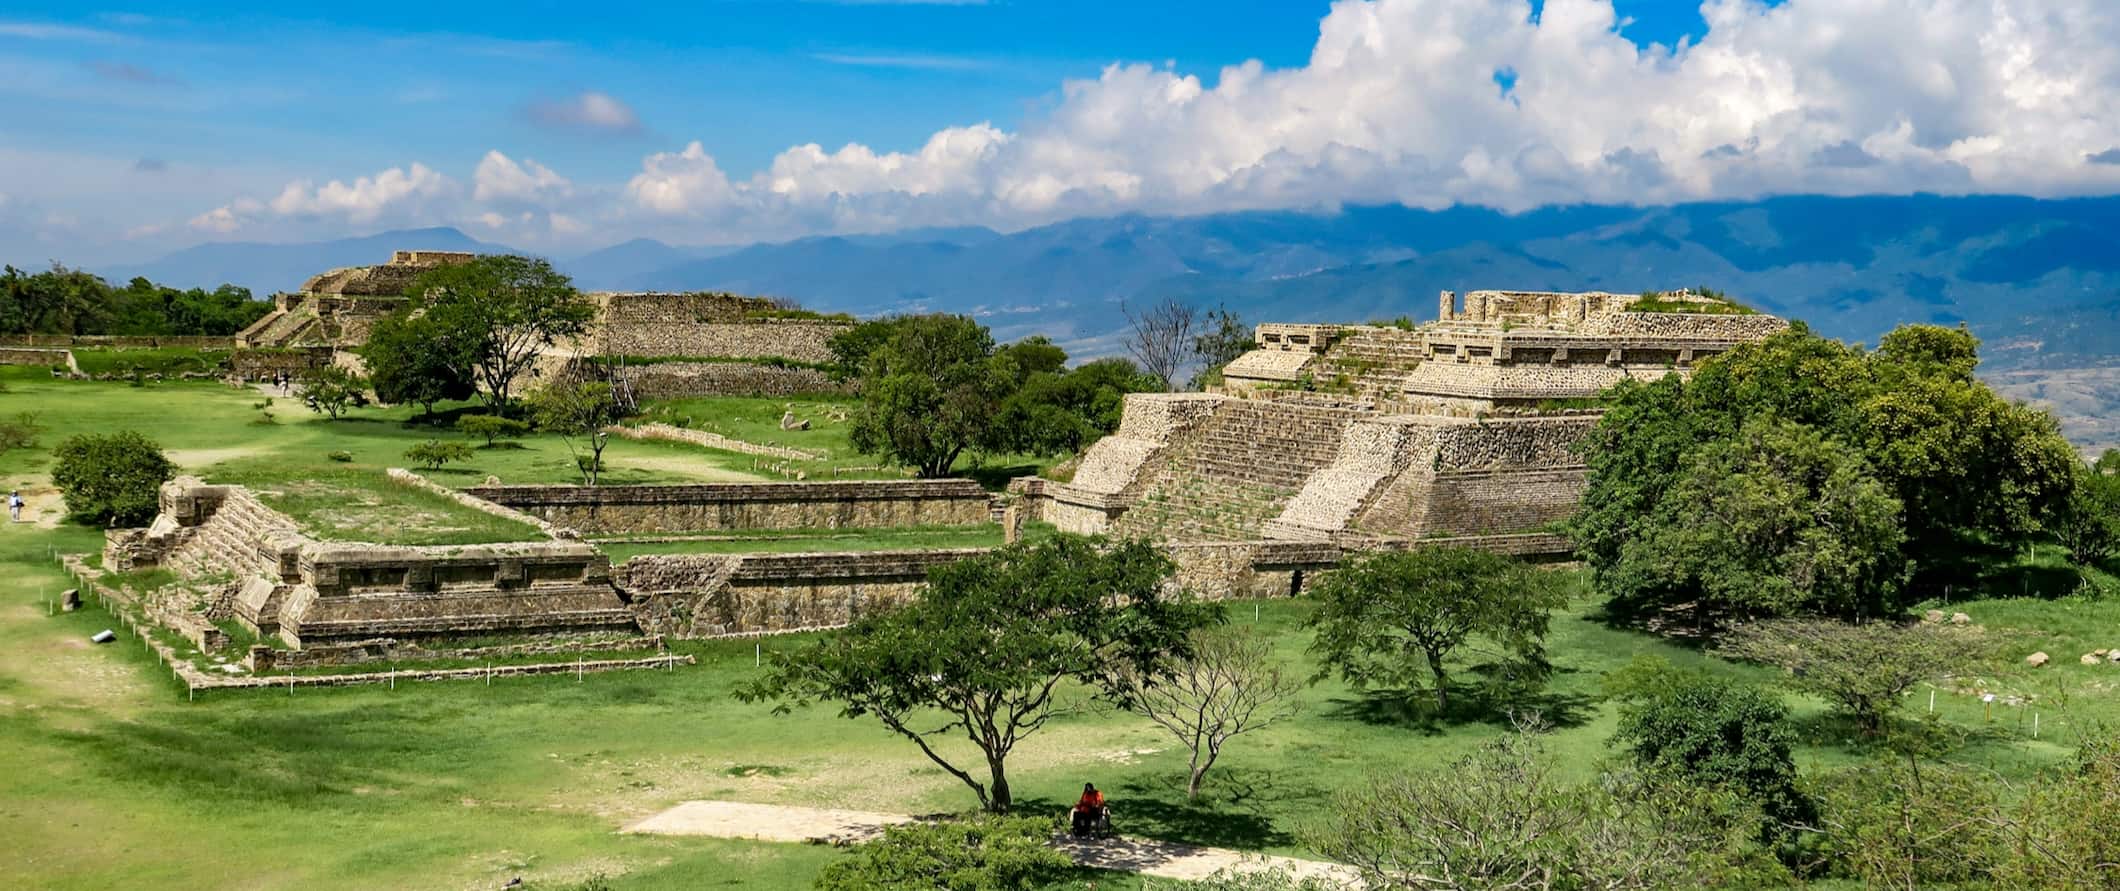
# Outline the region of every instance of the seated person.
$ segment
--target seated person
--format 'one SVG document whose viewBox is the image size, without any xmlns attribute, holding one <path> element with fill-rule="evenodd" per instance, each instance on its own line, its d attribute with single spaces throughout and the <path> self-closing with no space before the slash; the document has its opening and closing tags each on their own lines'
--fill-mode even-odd
<svg viewBox="0 0 2120 891">
<path fill-rule="evenodd" d="M 1085 835 L 1095 830 L 1103 817 L 1106 807 L 1104 795 L 1091 784 L 1086 783 L 1081 797 L 1072 811 L 1072 832 L 1076 835 Z"/>
</svg>

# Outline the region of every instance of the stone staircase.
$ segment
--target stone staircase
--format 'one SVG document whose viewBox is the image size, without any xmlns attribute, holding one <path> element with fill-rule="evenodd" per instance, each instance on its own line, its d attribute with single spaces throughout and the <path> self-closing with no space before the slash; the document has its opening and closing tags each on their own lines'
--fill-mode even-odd
<svg viewBox="0 0 2120 891">
<path fill-rule="evenodd" d="M 1315 387 L 1330 388 L 1343 376 L 1356 394 L 1371 402 L 1384 403 L 1402 397 L 1409 377 L 1424 359 L 1424 339 L 1421 334 L 1394 327 L 1364 326 L 1344 328 L 1334 345 L 1309 367 Z"/>
<path fill-rule="evenodd" d="M 1373 502 L 1384 485 L 1419 459 L 1432 461 L 1435 448 L 1433 430 L 1401 419 L 1372 419 L 1348 425 L 1334 461 L 1311 476 L 1297 495 L 1288 501 L 1280 514 L 1261 528 L 1267 538 L 1309 541 L 1338 541 L 1350 533 L 1350 523 Z"/>
<path fill-rule="evenodd" d="M 286 347 L 318 339 L 313 336 L 320 321 L 312 309 L 302 305 L 289 309 L 275 309 L 236 335 L 237 343 L 247 347 L 258 348 Z"/>
<path fill-rule="evenodd" d="M 175 571 L 192 579 L 233 573 L 242 577 L 262 577 L 277 582 L 281 576 L 276 543 L 299 543 L 304 538 L 290 519 L 266 507 L 246 491 L 232 488 L 220 505 L 207 520 L 190 530 L 190 535 L 167 556 L 166 563 Z"/>
<path fill-rule="evenodd" d="M 1195 436 L 1171 451 L 1145 487 L 1139 501 L 1115 523 L 1113 533 L 1162 539 L 1245 540 L 1260 538 L 1262 525 L 1278 515 L 1312 475 L 1335 460 L 1345 427 L 1359 414 L 1348 410 L 1283 402 L 1232 400 L 1220 407 Z"/>
</svg>

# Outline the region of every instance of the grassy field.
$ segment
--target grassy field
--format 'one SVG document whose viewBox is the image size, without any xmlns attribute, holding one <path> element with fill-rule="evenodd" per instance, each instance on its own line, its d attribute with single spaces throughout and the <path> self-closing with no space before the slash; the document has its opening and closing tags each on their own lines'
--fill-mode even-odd
<svg viewBox="0 0 2120 891">
<path fill-rule="evenodd" d="M 842 852 L 825 847 L 618 835 L 620 826 L 686 799 L 709 798 L 919 812 L 966 810 L 971 794 L 874 721 L 841 719 L 829 705 L 779 715 L 731 696 L 762 656 L 801 645 L 807 636 L 674 644 L 700 663 L 668 671 L 333 689 L 215 691 L 193 702 L 129 636 L 99 648 L 87 636 L 116 623 L 95 609 L 49 616 L 47 603 L 66 582 L 48 555 L 98 549 L 96 530 L 28 523 L 0 525 L 0 838 L 0 887 L 216 889 L 494 888 L 519 875 L 536 888 L 571 888 L 600 873 L 617 889 L 801 888 Z M 1641 653 L 1765 683 L 1772 672 L 1722 661 L 1678 642 L 1612 627 L 1582 598 L 1553 624 L 1554 683 L 1534 698 L 1502 704 L 1469 697 L 1444 717 L 1325 678 L 1302 691 L 1298 717 L 1232 743 L 1197 804 L 1183 800 L 1183 752 L 1143 718 L 1086 707 L 1056 719 L 1017 749 L 1011 777 L 1026 811 L 1057 813 L 1086 780 L 1110 791 L 1122 832 L 1267 851 L 1305 854 L 1304 830 L 1329 814 L 1333 795 L 1384 771 L 1438 767 L 1505 729 L 1505 708 L 1536 709 L 1556 726 L 1547 743 L 1570 774 L 1588 777 L 1606 757 L 1616 714 L 1599 692 L 1603 676 Z M 276 401 L 277 425 L 252 425 L 262 395 L 210 385 L 54 382 L 16 373 L 0 411 L 43 411 L 46 449 L 67 433 L 133 427 L 152 432 L 188 467 L 229 479 L 286 481 L 376 471 L 429 432 L 403 429 L 400 414 L 371 410 L 331 423 Z M 2012 657 L 2044 649 L 2055 663 L 2036 672 L 2015 661 L 1935 696 L 1937 713 L 1967 735 L 1952 757 L 2016 779 L 2065 758 L 2078 731 L 2120 718 L 2120 667 L 2078 665 L 2082 651 L 2120 645 L 2120 602 L 1972 597 L 1960 590 L 1948 606 L 2009 640 Z M 471 467 L 437 479 L 565 480 L 565 449 L 545 440 L 481 452 Z M 1267 634 L 1280 657 L 1308 672 L 1306 600 L 1230 603 L 1229 619 Z M 1793 697 L 1807 768 L 1851 763 L 1867 753 L 1816 701 Z M 696 451 L 612 446 L 629 473 L 660 480 L 731 471 Z M 2055 592 L 2056 558 L 2050 549 L 1995 573 L 1982 592 Z M 0 475 L 34 484 L 46 466 L 39 454 L 0 455 Z M 1098 889 L 1133 887 L 1131 878 L 1102 876 Z M 1983 706 L 1982 690 L 2026 704 Z M 1910 713 L 1928 709 L 1926 688 L 1909 697 Z M 324 453 L 343 449 L 356 460 L 333 463 Z M 811 546 L 813 536 L 771 538 Z"/>
</svg>

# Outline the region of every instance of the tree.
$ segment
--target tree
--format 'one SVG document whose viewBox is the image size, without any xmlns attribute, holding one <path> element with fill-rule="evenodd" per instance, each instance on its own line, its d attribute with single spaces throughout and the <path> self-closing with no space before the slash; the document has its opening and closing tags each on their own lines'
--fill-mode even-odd
<svg viewBox="0 0 2120 891">
<path fill-rule="evenodd" d="M 872 717 L 918 746 L 927 758 L 971 789 L 986 810 L 1006 813 L 1013 801 L 1005 764 L 1018 742 L 1041 728 L 1058 709 L 1053 697 L 1064 682 L 1079 682 L 1099 697 L 1125 706 L 1130 691 L 1122 672 L 1155 677 L 1165 659 L 1190 655 L 1190 632 L 1220 619 L 1219 608 L 1164 591 L 1174 566 L 1150 544 L 1061 535 L 1033 543 L 1019 543 L 935 568 L 917 600 L 866 614 L 844 629 L 801 649 L 778 654 L 766 676 L 737 690 L 745 701 L 777 701 L 777 710 L 815 701 L 837 702 L 844 718 Z M 961 734 L 979 749 L 981 764 L 961 766 L 935 749 L 930 740 Z"/>
<path fill-rule="evenodd" d="M 1565 604 L 1565 594 L 1551 576 L 1506 556 L 1459 547 L 1423 547 L 1408 551 L 1376 553 L 1353 560 L 1324 578 L 1315 591 L 1320 606 L 1310 623 L 1319 630 L 1312 646 L 1326 667 L 1360 688 L 1379 687 L 1418 691 L 1425 677 L 1439 711 L 1448 709 L 1450 680 L 1445 661 L 1477 638 L 1504 661 L 1502 676 L 1517 678 L 1541 676 L 1544 666 L 1542 644 L 1551 611 Z"/>
<path fill-rule="evenodd" d="M 849 427 L 850 442 L 862 452 L 882 455 L 915 468 L 922 477 L 946 477 L 960 455 L 988 438 L 1002 401 L 1014 385 L 1014 368 L 996 361 L 991 333 L 972 319 L 956 315 L 904 316 L 865 330 L 881 336 L 863 357 L 860 384 L 862 402 Z"/>
<path fill-rule="evenodd" d="M 1675 598 L 1679 592 L 1698 592 L 1693 617 L 1704 626 L 1708 614 L 1785 615 L 1799 612 L 1854 617 L 1889 614 L 1905 576 L 1900 503 L 1875 476 L 1860 452 L 1805 425 L 1765 417 L 1748 421 L 1734 437 L 1706 442 L 1686 454 L 1673 486 L 1641 533 L 1625 541 L 1605 570 L 1607 591 L 1620 603 Z"/>
<path fill-rule="evenodd" d="M 521 420 L 486 414 L 461 415 L 456 421 L 455 428 L 459 433 L 484 439 L 486 448 L 495 448 L 502 441 L 520 438 L 529 432 L 529 424 Z"/>
<path fill-rule="evenodd" d="M 600 381 L 553 381 L 531 394 L 528 407 L 539 428 L 561 435 L 574 456 L 587 485 L 597 486 L 602 467 L 601 456 L 608 443 L 609 434 L 606 428 L 617 423 L 623 416 L 610 384 Z M 575 449 L 578 441 L 589 453 L 583 456 Z"/>
<path fill-rule="evenodd" d="M 1904 608 L 1916 592 L 1982 549 L 2021 546 L 2068 492 L 2076 460 L 2051 415 L 2001 399 L 1969 373 L 1978 343 L 1962 331 L 1921 325 L 1898 328 L 1875 353 L 1827 340 L 1796 324 L 1791 330 L 1704 361 L 1689 379 L 1672 374 L 1650 384 L 1625 382 L 1607 393 L 1608 409 L 1583 445 L 1590 480 L 1569 531 L 1597 586 L 1623 613 L 1703 604 L 1706 584 L 1731 573 L 1682 574 L 1651 570 L 1674 556 L 1666 546 L 1641 554 L 1644 541 L 1691 547 L 1715 544 L 1712 536 L 1687 536 L 1683 527 L 1719 510 L 1719 505 L 1682 504 L 1704 491 L 1701 464 L 1744 469 L 1745 522 L 1775 534 L 1740 573 L 1758 579 L 1801 577 L 1780 571 L 1816 557 L 1830 558 L 1819 584 L 1784 586 L 1773 600 L 1725 605 L 1709 596 L 1704 605 L 1878 616 Z M 1843 516 L 1809 516 L 1774 506 L 1776 495 L 1827 484 L 1836 479 L 1848 485 L 1837 504 Z M 1863 468 L 1899 506 L 1897 553 L 1866 560 L 1862 550 L 1887 546 L 1874 524 L 1883 506 L 1857 471 Z M 1693 553 L 1684 563 L 1709 567 L 1718 556 Z M 1862 534 L 1849 537 L 1839 525 L 1858 521 Z M 1891 581 L 1906 566 L 1908 583 Z"/>
<path fill-rule="evenodd" d="M 885 826 L 883 838 L 857 846 L 851 856 L 828 865 L 819 875 L 815 886 L 822 891 L 1026 891 L 1053 886 L 1073 869 L 1073 860 L 1050 845 L 1052 830 L 1050 820 L 1028 817 L 990 817 L 975 819 Z"/>
<path fill-rule="evenodd" d="M 335 365 L 324 365 L 304 370 L 298 378 L 296 394 L 311 411 L 324 414 L 334 421 L 350 409 L 366 404 L 366 382 L 362 377 L 343 367 Z"/>
<path fill-rule="evenodd" d="M 474 358 L 471 368 L 485 398 L 495 408 L 505 405 L 519 376 L 529 368 L 542 350 L 561 340 L 585 334 L 596 313 L 595 305 L 581 296 L 567 276 L 555 270 L 547 260 L 510 255 L 488 255 L 466 263 L 438 266 L 419 275 L 406 294 L 447 342 L 461 342 Z"/>
<path fill-rule="evenodd" d="M 176 468 L 155 442 L 135 431 L 122 431 L 110 434 L 79 434 L 62 441 L 54 452 L 56 460 L 52 473 L 53 482 L 62 492 L 71 518 L 78 522 L 114 528 L 143 525 L 157 514 L 159 486 L 176 475 Z"/>
<path fill-rule="evenodd" d="M 472 451 L 469 446 L 459 442 L 447 442 L 436 440 L 429 440 L 414 445 L 406 450 L 404 455 L 408 460 L 420 463 L 431 470 L 438 470 L 447 463 L 469 460 L 472 456 Z"/>
<path fill-rule="evenodd" d="M 2099 566 L 2120 551 L 2120 477 L 2088 468 L 2077 471 L 2073 491 L 2047 524 L 2075 564 L 2087 567 Z"/>
<path fill-rule="evenodd" d="M 377 321 L 361 351 L 377 398 L 386 404 L 419 404 L 423 415 L 431 416 L 438 401 L 468 399 L 477 394 L 474 374 L 479 358 L 479 342 L 408 308 Z"/>
<path fill-rule="evenodd" d="M 1296 704 L 1287 700 L 1302 684 L 1272 657 L 1269 642 L 1247 631 L 1219 628 L 1194 631 L 1189 655 L 1167 658 L 1151 673 L 1122 669 L 1121 678 L 1134 711 L 1146 717 L 1173 736 L 1189 753 L 1187 800 L 1196 799 L 1203 779 L 1229 741 L 1242 734 L 1261 729 L 1296 713 Z"/>
<path fill-rule="evenodd" d="M 1172 298 L 1166 298 L 1138 311 L 1122 301 L 1121 309 L 1130 326 L 1120 343 L 1145 372 L 1159 380 L 1162 390 L 1169 390 L 1177 375 L 1194 355 L 1196 327 L 1199 323 L 1199 312 L 1195 307 Z"/>
<path fill-rule="evenodd" d="M 1033 373 L 1003 400 L 980 446 L 989 451 L 1047 455 L 1076 453 L 1100 437 L 1115 430 L 1122 416 L 1125 394 L 1152 391 L 1158 386 L 1154 378 L 1141 373 L 1128 359 L 1110 358 L 1086 363 L 1070 371 Z"/>
<path fill-rule="evenodd" d="M 1484 891 L 1495 889 L 1661 889 L 1681 887 L 1761 887 L 1788 883 L 1788 875 L 1749 838 L 1750 820 L 1729 796 L 1693 787 L 1649 784 L 1614 776 L 1593 784 L 1572 784 L 1559 779 L 1535 738 L 1523 732 L 1507 735 L 1438 770 L 1377 777 L 1335 797 L 1326 825 L 1313 842 L 1325 855 L 1358 869 L 1367 888 Z"/>
<path fill-rule="evenodd" d="M 1788 711 L 1779 699 L 1755 687 L 1694 671 L 1680 671 L 1656 656 L 1639 658 L 1607 679 L 1607 690 L 1621 702 L 1618 727 L 1613 739 L 1646 774 L 1734 792 L 1759 806 L 1766 816 L 1788 824 L 1806 816 L 1805 801 L 1796 784 L 1797 774 L 1792 752 L 1797 737 L 1788 724 Z"/>
<path fill-rule="evenodd" d="M 1818 805 L 1822 855 L 1841 873 L 1864 882 L 1865 886 L 1912 889 L 1950 886 L 1986 878 L 2003 857 L 1993 829 L 2003 817 L 1991 780 L 1960 768 L 1928 764 L 1910 756 L 1827 772 L 1811 782 Z"/>
<path fill-rule="evenodd" d="M 1223 308 L 1217 308 L 1207 314 L 1199 334 L 1194 337 L 1192 345 L 1193 358 L 1201 364 L 1201 369 L 1188 384 L 1190 389 L 1202 389 L 1209 380 L 1219 380 L 1223 366 L 1257 347 L 1253 327 L 1244 323 L 1238 314 Z"/>
<path fill-rule="evenodd" d="M 1857 724 L 1866 736 L 1881 734 L 1906 693 L 1920 683 L 1944 679 L 1970 669 L 1982 656 L 1985 648 L 1976 631 L 1932 623 L 1901 626 L 1884 623 L 1853 624 L 1817 619 L 1774 619 L 1740 626 L 1727 635 L 1720 650 L 1728 657 L 1777 666 L 1786 672 L 1785 682 L 1791 689 L 1824 698 Z"/>
</svg>

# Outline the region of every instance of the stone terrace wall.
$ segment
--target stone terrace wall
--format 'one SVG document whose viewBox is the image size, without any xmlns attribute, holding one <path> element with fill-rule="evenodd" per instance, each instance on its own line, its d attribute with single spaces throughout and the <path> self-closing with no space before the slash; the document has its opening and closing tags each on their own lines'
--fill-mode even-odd
<svg viewBox="0 0 2120 891">
<path fill-rule="evenodd" d="M 814 394 L 846 394 L 852 392 L 852 384 L 833 380 L 826 372 L 815 368 L 778 366 L 748 362 L 687 362 L 628 366 L 618 370 L 636 397 L 643 399 L 662 399 L 708 396 L 751 396 L 780 397 Z"/>
<path fill-rule="evenodd" d="M 614 569 L 614 580 L 631 601 L 643 629 L 681 637 L 714 637 L 786 632 L 843 625 L 873 609 L 901 603 L 917 595 L 930 568 L 984 552 L 980 549 L 784 554 L 650 555 L 631 558 Z"/>
<path fill-rule="evenodd" d="M 467 488 L 467 493 L 588 534 L 614 534 L 741 529 L 866 528 L 933 525 L 967 525 L 991 522 L 990 496 L 971 480 L 885 480 L 709 484 L 662 486 L 495 486 Z"/>
<path fill-rule="evenodd" d="M 597 353 L 610 356 L 767 358 L 776 357 L 821 364 L 833 360 L 827 344 L 831 337 L 851 327 L 844 323 L 810 319 L 753 318 L 748 314 L 773 309 L 771 301 L 725 294 L 705 293 L 666 294 L 662 293 L 612 294 L 593 295 L 601 309 L 597 337 Z"/>
<path fill-rule="evenodd" d="M 1786 329 L 1789 323 L 1780 318 L 1766 314 L 1740 315 L 1686 313 L 1618 312 L 1589 319 L 1583 327 L 1585 333 L 1644 339 L 1698 339 L 1740 341 L 1760 340 Z"/>
<path fill-rule="evenodd" d="M 0 365 L 20 365 L 65 367 L 70 365 L 70 352 L 65 349 L 43 348 L 0 347 Z"/>
<path fill-rule="evenodd" d="M 1523 554 L 1566 550 L 1566 542 L 1550 534 L 1552 525 L 1572 515 L 1586 482 L 1587 471 L 1576 448 L 1598 419 L 1594 415 L 1436 423 L 1432 452 L 1417 456 L 1408 468 L 1382 487 L 1345 530 L 1422 540 L 1444 538 L 1514 537 L 1505 549 Z"/>
</svg>

